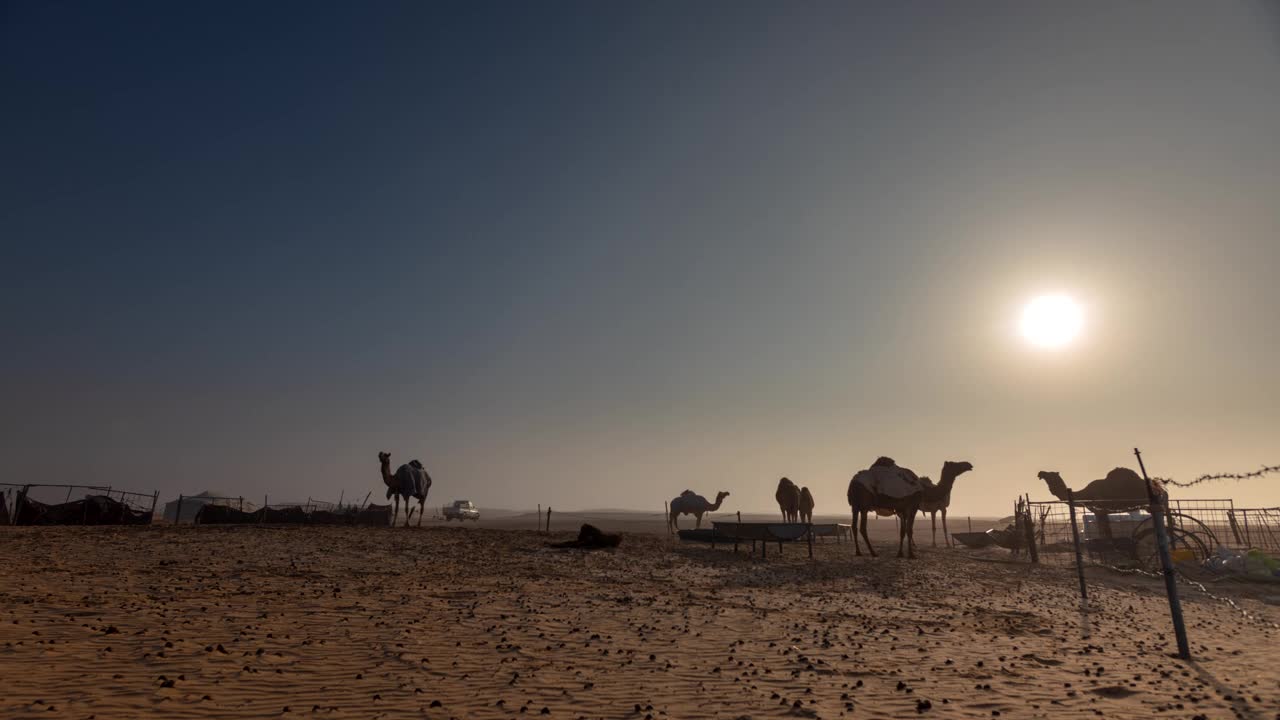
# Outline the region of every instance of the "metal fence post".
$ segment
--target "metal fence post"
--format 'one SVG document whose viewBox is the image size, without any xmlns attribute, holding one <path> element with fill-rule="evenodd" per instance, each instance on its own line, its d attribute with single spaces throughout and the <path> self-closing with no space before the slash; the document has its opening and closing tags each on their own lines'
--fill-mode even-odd
<svg viewBox="0 0 1280 720">
<path fill-rule="evenodd" d="M 1068 493 L 1068 500 L 1075 556 L 1081 598 L 1082 602 L 1087 600 L 1087 594 L 1080 539 L 1076 516 L 1076 512 L 1073 493 L 1069 488 Z"/>
<path fill-rule="evenodd" d="M 1180 658 L 1186 660 L 1190 659 L 1190 653 L 1169 547 L 1164 521 L 1167 510 L 1166 503 L 1156 495 L 1155 490 L 1147 474 L 1139 449 L 1135 448 L 1134 453 L 1138 460 L 1148 492 L 1149 508 L 1157 538 L 1157 549 L 1162 568 Z"/>
</svg>

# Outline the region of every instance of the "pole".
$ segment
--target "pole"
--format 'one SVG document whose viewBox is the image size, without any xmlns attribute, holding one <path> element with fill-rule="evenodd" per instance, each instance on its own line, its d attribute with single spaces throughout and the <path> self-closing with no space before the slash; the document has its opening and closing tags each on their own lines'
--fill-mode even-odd
<svg viewBox="0 0 1280 720">
<path fill-rule="evenodd" d="M 546 519 L 546 532 L 549 533 L 550 529 L 552 510 L 551 506 L 548 506 L 547 510 Z"/>
<path fill-rule="evenodd" d="M 1076 516 L 1074 499 L 1072 491 L 1068 489 L 1068 502 L 1070 513 L 1073 541 L 1078 577 L 1081 598 L 1082 602 L 1087 601 L 1087 593 L 1083 563 L 1080 540 Z"/>
<path fill-rule="evenodd" d="M 538 532 L 542 532 L 542 511 L 541 506 L 542 505 L 538 504 L 537 515 Z"/>
<path fill-rule="evenodd" d="M 264 501 L 260 518 L 260 524 L 265 521 L 265 518 L 267 513 L 268 499 L 268 495 L 264 494 Z"/>
<path fill-rule="evenodd" d="M 967 516 L 968 524 L 968 532 L 972 533 L 972 520 L 971 516 Z"/>
<path fill-rule="evenodd" d="M 1161 563 L 1178 648 L 1179 658 L 1187 660 L 1191 657 L 1174 573 L 1164 521 L 1165 517 L 1164 501 L 1156 495 L 1154 487 L 1148 477 L 1142 457 L 1138 448 L 1134 448 L 1134 453 L 1139 463 L 1147 489 L 1148 497 L 1150 504 L 1149 508 L 1157 538 L 1158 553 Z"/>
</svg>

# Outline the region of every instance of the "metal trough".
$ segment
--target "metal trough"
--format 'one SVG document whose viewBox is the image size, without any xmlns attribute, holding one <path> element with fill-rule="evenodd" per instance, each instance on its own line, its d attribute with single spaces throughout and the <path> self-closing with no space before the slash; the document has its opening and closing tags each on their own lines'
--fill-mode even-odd
<svg viewBox="0 0 1280 720">
<path fill-rule="evenodd" d="M 713 525 L 714 531 L 711 541 L 713 545 L 719 541 L 734 542 L 735 552 L 740 541 L 748 541 L 761 543 L 762 557 L 767 557 L 767 545 L 771 542 L 777 542 L 781 553 L 783 542 L 807 541 L 810 559 L 813 555 L 812 549 L 815 526 L 807 523 L 747 523 L 720 521 L 714 521 Z"/>
</svg>

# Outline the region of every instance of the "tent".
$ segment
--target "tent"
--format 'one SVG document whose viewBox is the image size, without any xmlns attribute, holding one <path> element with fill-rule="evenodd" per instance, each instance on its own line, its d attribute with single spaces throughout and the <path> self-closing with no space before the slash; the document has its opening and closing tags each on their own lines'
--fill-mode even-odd
<svg viewBox="0 0 1280 720">
<path fill-rule="evenodd" d="M 164 521 L 172 523 L 192 523 L 201 508 L 210 503 L 229 506 L 240 509 L 241 500 L 218 491 L 206 490 L 198 494 L 181 497 L 165 504 L 163 514 Z M 256 509 L 256 505 L 244 499 L 243 504 L 244 511 L 248 512 Z"/>
</svg>

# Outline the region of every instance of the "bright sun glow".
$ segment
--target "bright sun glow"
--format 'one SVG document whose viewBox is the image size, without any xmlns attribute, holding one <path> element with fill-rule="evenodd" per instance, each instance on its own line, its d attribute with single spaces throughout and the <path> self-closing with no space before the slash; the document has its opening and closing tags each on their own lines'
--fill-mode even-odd
<svg viewBox="0 0 1280 720">
<path fill-rule="evenodd" d="M 1066 295 L 1046 295 L 1035 298 L 1027 304 L 1023 311 L 1021 321 L 1021 331 L 1024 337 L 1035 346 L 1047 349 L 1061 348 L 1069 344 L 1078 336 L 1083 324 L 1083 311 L 1079 304 Z"/>
</svg>

